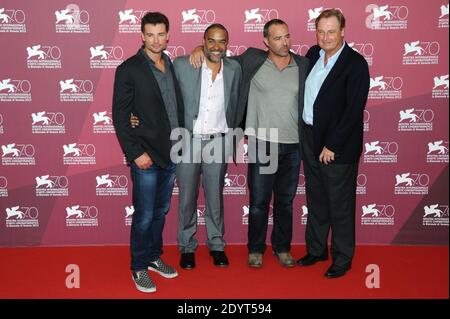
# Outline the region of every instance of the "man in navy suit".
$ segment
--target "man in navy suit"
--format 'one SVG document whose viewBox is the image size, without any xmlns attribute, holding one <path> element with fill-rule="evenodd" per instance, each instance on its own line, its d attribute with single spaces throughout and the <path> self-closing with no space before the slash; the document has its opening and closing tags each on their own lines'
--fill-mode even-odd
<svg viewBox="0 0 450 319">
<path fill-rule="evenodd" d="M 325 274 L 328 279 L 343 276 L 350 269 L 355 247 L 355 221 L 356 183 L 358 171 L 358 163 L 362 152 L 363 138 L 363 114 L 368 95 L 370 78 L 367 62 L 361 55 L 349 47 L 344 40 L 345 18 L 339 10 L 330 9 L 322 12 L 316 20 L 316 34 L 318 45 L 311 47 L 306 56 L 310 59 L 309 73 L 305 85 L 305 102 L 301 121 L 302 131 L 302 151 L 304 163 L 308 217 L 305 236 L 307 249 L 307 255 L 297 261 L 300 266 L 308 266 L 328 259 L 328 249 L 327 245 L 329 230 L 332 230 L 331 246 L 332 265 Z"/>
</svg>

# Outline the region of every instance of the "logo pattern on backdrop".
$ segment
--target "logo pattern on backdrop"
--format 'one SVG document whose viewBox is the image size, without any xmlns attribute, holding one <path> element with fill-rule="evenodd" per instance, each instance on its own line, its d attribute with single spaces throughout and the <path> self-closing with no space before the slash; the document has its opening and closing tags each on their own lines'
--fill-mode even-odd
<svg viewBox="0 0 450 319">
<path fill-rule="evenodd" d="M 189 53 L 201 43 L 204 29 L 212 23 L 223 23 L 229 31 L 230 40 L 226 55 L 232 58 L 242 54 L 250 47 L 264 48 L 262 33 L 265 22 L 278 17 L 289 23 L 292 53 L 305 55 L 315 42 L 315 20 L 322 11 L 337 5 L 335 1 L 325 0 L 313 3 L 302 0 L 292 7 L 293 1 L 262 4 L 255 0 L 236 2 L 230 10 L 219 3 L 175 0 L 155 6 L 140 0 L 129 6 L 113 5 L 106 0 L 94 1 L 83 0 L 51 7 L 49 1 L 18 1 L 0 5 L 0 40 L 2 57 L 0 61 L 0 208 L 5 220 L 0 225 L 0 246 L 39 245 L 44 239 L 22 231 L 29 227 L 51 233 L 44 245 L 63 243 L 77 245 L 83 237 L 83 244 L 128 244 L 130 227 L 135 209 L 132 204 L 132 178 L 115 134 L 111 106 L 115 68 L 135 53 L 141 44 L 140 22 L 147 10 L 165 12 L 170 20 L 170 40 L 164 51 L 172 60 Z M 448 192 L 443 191 L 442 174 L 449 166 L 448 114 L 449 110 L 448 37 L 449 1 L 404 1 L 343 3 L 339 5 L 347 20 L 345 39 L 350 47 L 366 59 L 370 70 L 370 91 L 363 119 L 364 139 L 357 185 L 357 238 L 360 243 L 390 243 L 406 224 L 415 229 L 401 235 L 415 243 L 419 240 L 432 244 L 448 244 Z M 236 156 L 240 165 L 229 164 L 224 181 L 225 223 L 230 242 L 245 243 L 250 210 L 247 173 L 248 145 L 244 139 L 239 144 Z M 307 181 L 302 168 L 294 202 L 294 243 L 303 243 L 308 214 L 314 214 L 308 208 L 305 196 Z M 165 244 L 176 244 L 179 187 L 175 178 L 171 207 L 166 217 Z M 201 188 L 196 210 L 199 224 L 204 225 L 206 208 Z M 67 227 L 78 232 L 69 238 L 60 238 Z M 204 226 L 198 227 L 198 237 L 206 236 Z M 273 206 L 268 214 L 271 228 L 273 223 Z M 427 33 L 420 32 L 427 26 Z"/>
</svg>

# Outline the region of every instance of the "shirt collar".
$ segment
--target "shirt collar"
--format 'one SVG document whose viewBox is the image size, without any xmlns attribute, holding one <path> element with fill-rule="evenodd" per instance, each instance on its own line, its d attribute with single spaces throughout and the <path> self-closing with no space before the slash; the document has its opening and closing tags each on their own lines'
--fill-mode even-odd
<svg viewBox="0 0 450 319">
<path fill-rule="evenodd" d="M 206 56 L 205 59 L 203 61 L 202 66 L 202 70 L 204 70 L 208 72 L 208 73 L 212 73 L 212 71 L 207 65 L 206 60 Z M 223 70 L 223 57 L 221 60 L 221 64 L 220 71 L 219 69 L 218 75 L 222 74 Z"/>
<path fill-rule="evenodd" d="M 290 67 L 297 66 L 297 64 L 292 54 L 290 52 L 290 61 L 288 65 L 287 64 L 286 68 Z M 278 70 L 278 69 L 273 61 L 268 57 L 267 58 L 265 62 L 270 64 L 272 66 Z"/>
<path fill-rule="evenodd" d="M 344 41 L 343 40 L 341 48 L 331 57 L 328 58 L 328 62 L 327 64 L 331 62 L 334 63 L 340 55 L 345 46 L 346 42 Z M 325 52 L 322 48 L 319 52 L 321 58 L 323 58 L 325 54 Z"/>
<path fill-rule="evenodd" d="M 152 64 L 150 65 L 155 65 L 155 63 L 148 55 L 142 47 L 140 50 L 139 50 L 141 54 L 145 57 L 148 62 Z M 162 51 L 162 55 L 161 55 L 165 62 L 169 62 L 169 57 L 163 52 Z"/>
</svg>

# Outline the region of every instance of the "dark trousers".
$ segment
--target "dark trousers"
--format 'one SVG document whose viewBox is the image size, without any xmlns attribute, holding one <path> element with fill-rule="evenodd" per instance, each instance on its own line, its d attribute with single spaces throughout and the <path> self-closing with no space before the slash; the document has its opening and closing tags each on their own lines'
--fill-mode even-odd
<svg viewBox="0 0 450 319">
<path fill-rule="evenodd" d="M 273 192 L 274 197 L 273 204 L 273 228 L 271 236 L 272 250 L 278 253 L 290 251 L 292 236 L 293 202 L 297 189 L 301 159 L 299 144 L 286 144 L 280 143 L 276 144 L 272 143 L 272 147 L 277 147 L 278 151 L 278 167 L 274 174 L 261 174 L 260 168 L 269 164 L 262 164 L 256 156 L 256 163 L 248 163 L 248 185 L 250 195 L 248 229 L 248 249 L 250 253 L 264 253 L 266 248 L 266 238 L 268 225 L 269 207 Z M 264 142 L 266 145 L 266 150 L 269 150 L 269 142 Z"/>
<path fill-rule="evenodd" d="M 358 168 L 358 163 L 346 164 L 323 164 L 314 156 L 313 147 L 313 129 L 305 126 L 303 130 L 302 150 L 306 187 L 306 193 L 308 212 L 306 231 L 305 235 L 307 252 L 315 256 L 328 256 L 327 244 L 329 231 L 332 230 L 331 243 L 331 252 L 333 263 L 343 267 L 350 264 L 354 255 L 355 243 L 355 220 L 356 188 Z"/>
<path fill-rule="evenodd" d="M 134 162 L 131 165 L 131 173 L 133 184 L 133 204 L 135 211 L 132 217 L 130 249 L 131 247 L 131 268 L 133 271 L 146 270 L 150 262 L 158 259 L 162 253 L 163 239 L 163 230 L 165 222 L 165 217 L 169 210 L 173 188 L 175 175 L 175 164 L 171 163 L 167 168 L 161 168 L 155 163 L 148 169 L 139 169 Z"/>
</svg>

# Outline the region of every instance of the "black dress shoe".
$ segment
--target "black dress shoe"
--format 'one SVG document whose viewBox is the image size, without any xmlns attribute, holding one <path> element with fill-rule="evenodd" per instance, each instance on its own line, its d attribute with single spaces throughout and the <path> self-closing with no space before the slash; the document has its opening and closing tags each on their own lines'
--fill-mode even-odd
<svg viewBox="0 0 450 319">
<path fill-rule="evenodd" d="M 193 253 L 182 253 L 181 255 L 180 262 L 180 266 L 184 269 L 191 269 L 195 268 L 195 254 Z"/>
<path fill-rule="evenodd" d="M 224 252 L 225 251 L 210 251 L 210 255 L 213 257 L 213 261 L 214 265 L 221 267 L 227 267 L 229 264 L 228 258 L 227 257 Z"/>
<path fill-rule="evenodd" d="M 297 261 L 297 264 L 300 266 L 308 266 L 313 265 L 318 262 L 321 261 L 326 261 L 328 258 L 328 256 L 316 256 L 309 254 L 307 254 L 307 255 L 301 258 Z"/>
<path fill-rule="evenodd" d="M 351 264 L 348 265 L 343 267 L 332 264 L 325 274 L 325 277 L 330 278 L 337 278 L 345 275 L 351 268 Z"/>
</svg>

